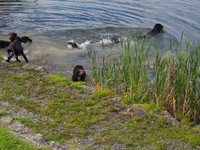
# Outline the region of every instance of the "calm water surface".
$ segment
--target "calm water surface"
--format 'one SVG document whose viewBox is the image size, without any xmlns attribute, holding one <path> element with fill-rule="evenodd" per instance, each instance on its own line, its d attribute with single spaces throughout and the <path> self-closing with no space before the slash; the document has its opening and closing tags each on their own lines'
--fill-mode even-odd
<svg viewBox="0 0 200 150">
<path fill-rule="evenodd" d="M 61 67 L 71 70 L 75 64 L 79 63 L 87 65 L 88 61 L 86 50 L 83 48 L 90 43 L 100 54 L 103 48 L 99 43 L 103 42 L 108 43 L 109 38 L 113 36 L 120 35 L 124 37 L 127 37 L 134 33 L 137 27 L 147 32 L 156 23 L 160 23 L 164 25 L 165 34 L 153 41 L 158 41 L 162 46 L 169 45 L 169 34 L 172 40 L 180 39 L 182 32 L 185 38 L 190 38 L 194 44 L 197 42 L 200 36 L 200 0 L 142 0 L 144 1 L 136 0 L 72 0 L 4 0 L 6 1 L 0 0 L 0 40 L 8 40 L 7 34 L 12 31 L 16 32 L 21 36 L 30 36 L 34 42 L 30 45 L 23 45 L 28 51 L 29 57 L 32 62 L 44 64 L 45 63 Z M 76 41 L 82 49 L 74 49 L 68 48 L 66 43 L 70 40 Z M 119 49 L 120 46 L 114 46 L 114 49 Z"/>
</svg>

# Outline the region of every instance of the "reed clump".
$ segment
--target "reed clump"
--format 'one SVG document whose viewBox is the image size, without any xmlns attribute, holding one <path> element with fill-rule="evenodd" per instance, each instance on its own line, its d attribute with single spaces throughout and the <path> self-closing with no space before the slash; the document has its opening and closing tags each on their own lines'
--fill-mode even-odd
<svg viewBox="0 0 200 150">
<path fill-rule="evenodd" d="M 154 102 L 165 107 L 170 113 L 179 119 L 186 118 L 192 121 L 200 122 L 200 43 L 197 43 L 195 48 L 188 39 L 183 43 L 181 38 L 178 48 L 166 57 L 164 50 L 159 49 L 153 44 L 143 39 L 139 39 L 135 38 L 132 42 L 130 39 L 121 41 L 121 47 L 122 49 L 118 57 L 111 60 L 107 60 L 106 57 L 102 57 L 102 64 L 97 64 L 97 57 L 95 51 L 89 49 L 87 52 L 91 62 L 91 69 L 95 84 L 102 87 L 98 89 L 111 89 L 114 91 L 123 95 L 123 101 L 127 103 L 135 103 Z M 170 43 L 170 48 L 166 51 L 172 51 L 172 43 Z M 183 49 L 183 44 L 185 44 Z"/>
</svg>

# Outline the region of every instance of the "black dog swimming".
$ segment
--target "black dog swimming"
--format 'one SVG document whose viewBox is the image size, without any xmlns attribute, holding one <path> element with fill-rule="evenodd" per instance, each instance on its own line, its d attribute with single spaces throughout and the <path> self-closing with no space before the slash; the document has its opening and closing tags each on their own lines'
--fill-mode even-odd
<svg viewBox="0 0 200 150">
<path fill-rule="evenodd" d="M 115 36 L 116 37 L 112 37 L 111 40 L 113 44 L 117 44 L 121 42 L 120 41 L 119 38 Z"/>
<path fill-rule="evenodd" d="M 155 24 L 153 28 L 147 35 L 152 36 L 156 36 L 156 35 L 164 32 L 163 29 L 164 26 L 162 24 L 158 23 L 156 24 Z"/>
<path fill-rule="evenodd" d="M 9 38 L 11 42 L 10 43 L 8 47 L 7 54 L 8 52 L 8 59 L 5 61 L 9 62 L 12 57 L 15 56 L 16 60 L 19 61 L 20 61 L 18 58 L 19 55 L 22 55 L 26 62 L 29 62 L 26 56 L 23 51 L 24 50 L 22 46 L 19 38 L 16 33 L 12 32 L 13 33 L 9 33 L 10 38 L 9 36 Z"/>
<path fill-rule="evenodd" d="M 163 31 L 164 26 L 162 24 L 158 23 L 154 25 L 153 29 L 150 30 L 152 31 L 148 31 L 150 32 L 143 34 L 145 33 L 140 33 L 140 31 L 137 35 L 136 33 L 137 37 L 137 38 L 141 39 L 144 38 L 149 38 L 154 37 L 160 34 L 164 33 L 164 29 Z"/>
<path fill-rule="evenodd" d="M 72 81 L 74 82 L 78 82 L 83 81 L 81 82 L 85 81 L 86 73 L 84 70 L 84 69 L 82 65 L 76 65 L 74 68 L 72 77 Z"/>
<path fill-rule="evenodd" d="M 76 48 L 79 49 L 80 48 L 78 44 L 74 42 L 68 41 L 67 44 L 68 45 L 72 47 L 72 48 Z M 118 37 L 116 36 L 112 37 L 111 40 L 112 44 L 116 44 L 120 43 L 120 41 Z"/>
<path fill-rule="evenodd" d="M 77 43 L 68 41 L 67 44 L 71 46 L 73 48 L 79 48 L 79 47 Z"/>
<path fill-rule="evenodd" d="M 28 36 L 25 36 L 21 37 L 21 38 L 17 36 L 18 40 L 23 43 L 31 43 L 32 42 L 32 38 L 31 40 Z M 0 49 L 3 48 L 5 48 L 9 46 L 10 44 L 10 42 L 8 41 L 0 40 Z"/>
</svg>

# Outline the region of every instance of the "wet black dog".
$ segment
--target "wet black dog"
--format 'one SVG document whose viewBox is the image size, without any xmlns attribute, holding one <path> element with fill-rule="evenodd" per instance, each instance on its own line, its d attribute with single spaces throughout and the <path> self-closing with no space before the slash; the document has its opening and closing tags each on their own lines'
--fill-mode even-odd
<svg viewBox="0 0 200 150">
<path fill-rule="evenodd" d="M 8 41 L 6 41 L 0 40 L 0 48 L 5 48 L 9 46 L 10 42 Z"/>
<path fill-rule="evenodd" d="M 29 43 L 27 42 L 31 43 L 32 41 L 33 40 L 26 36 L 22 36 L 24 37 L 19 38 L 21 37 L 17 37 L 20 42 L 25 43 Z M 3 48 L 5 48 L 9 46 L 10 44 L 10 42 L 8 41 L 0 40 L 0 49 Z"/>
<path fill-rule="evenodd" d="M 74 42 L 70 42 L 70 41 L 66 43 L 69 45 L 73 48 L 79 48 L 78 44 Z"/>
<path fill-rule="evenodd" d="M 31 43 L 32 41 L 32 39 L 28 38 L 30 37 L 24 36 L 20 38 L 20 42 L 25 43 L 29 43 L 27 42 Z"/>
<path fill-rule="evenodd" d="M 111 40 L 113 44 L 117 44 L 121 42 L 120 41 L 118 37 L 112 37 Z"/>
<path fill-rule="evenodd" d="M 74 82 L 76 82 L 83 81 L 81 82 L 85 81 L 86 73 L 84 70 L 83 66 L 81 65 L 76 65 L 74 68 L 72 78 L 73 83 Z"/>
<path fill-rule="evenodd" d="M 163 28 L 164 26 L 158 23 L 156 24 L 155 24 L 153 28 L 148 34 L 148 35 L 153 36 L 154 36 L 160 33 L 163 33 Z"/>
<path fill-rule="evenodd" d="M 10 33 L 9 34 L 10 37 L 9 38 L 11 42 L 10 43 L 7 50 L 8 55 L 8 59 L 5 61 L 9 62 L 12 58 L 14 55 L 17 61 L 20 61 L 18 58 L 19 55 L 22 55 L 26 62 L 29 62 L 26 56 L 27 55 L 25 55 L 23 50 L 24 50 L 21 44 L 20 39 L 17 35 L 16 33 L 12 32 Z"/>
</svg>

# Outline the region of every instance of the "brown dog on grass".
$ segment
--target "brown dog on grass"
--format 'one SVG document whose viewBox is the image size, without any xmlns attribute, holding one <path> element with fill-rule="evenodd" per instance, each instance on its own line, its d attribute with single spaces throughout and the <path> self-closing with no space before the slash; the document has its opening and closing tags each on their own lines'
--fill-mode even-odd
<svg viewBox="0 0 200 150">
<path fill-rule="evenodd" d="M 72 81 L 74 82 L 78 82 L 83 81 L 81 82 L 85 81 L 86 73 L 84 70 L 84 69 L 82 65 L 76 65 L 74 68 L 72 77 Z"/>
</svg>

